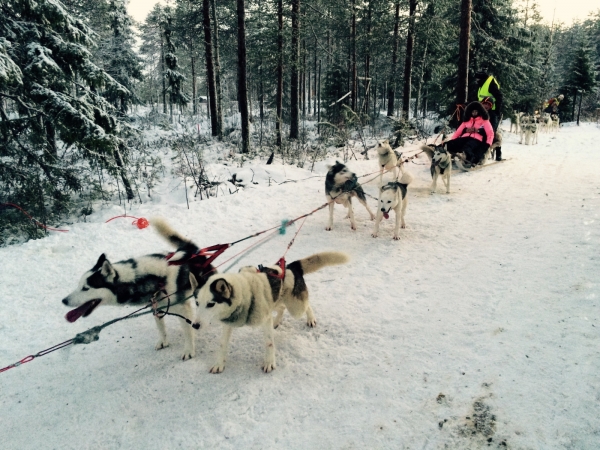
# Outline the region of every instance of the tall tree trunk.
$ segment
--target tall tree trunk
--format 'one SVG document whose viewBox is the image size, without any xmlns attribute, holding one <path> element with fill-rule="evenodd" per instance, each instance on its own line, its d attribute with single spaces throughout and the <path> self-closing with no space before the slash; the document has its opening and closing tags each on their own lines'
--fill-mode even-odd
<svg viewBox="0 0 600 450">
<path fill-rule="evenodd" d="M 317 120 L 318 126 L 317 130 L 320 135 L 320 127 L 321 105 L 321 60 L 319 60 L 318 71 L 318 79 L 317 77 L 318 82 L 317 87 L 317 97 L 316 101 L 318 102 L 317 111 Z"/>
<path fill-rule="evenodd" d="M 365 68 L 365 78 L 364 82 L 365 90 L 364 97 L 365 112 L 368 116 L 369 112 L 369 103 L 370 81 L 370 70 L 371 48 L 370 44 L 371 40 L 372 10 L 372 1 L 369 1 L 368 5 L 367 16 L 367 34 L 366 45 Z"/>
<path fill-rule="evenodd" d="M 121 177 L 127 195 L 127 199 L 130 200 L 134 199 L 134 194 L 132 189 L 131 184 L 127 176 L 124 162 L 120 151 L 118 147 L 114 147 L 114 158 L 117 165 L 119 169 L 119 173 Z"/>
<path fill-rule="evenodd" d="M 306 115 L 306 52 L 305 39 L 302 40 L 301 53 L 302 64 L 301 71 L 301 85 L 300 89 L 301 95 L 301 104 L 302 116 L 305 117 Z"/>
<path fill-rule="evenodd" d="M 358 90 L 357 81 L 357 74 L 356 51 L 357 53 L 356 44 L 356 15 L 355 0 L 352 0 L 352 11 L 351 34 L 351 44 L 352 48 L 351 53 L 351 88 L 352 94 L 351 106 L 353 111 L 356 111 L 357 105 Z"/>
<path fill-rule="evenodd" d="M 403 100 L 402 107 L 403 115 L 407 120 L 409 117 L 412 80 L 412 73 L 413 55 L 414 39 L 415 17 L 416 12 L 417 0 L 410 0 L 409 9 L 409 24 L 407 36 L 406 53 L 405 60 L 404 81 Z"/>
<path fill-rule="evenodd" d="M 161 29 L 161 41 L 160 45 L 161 51 L 161 67 L 162 89 L 163 112 L 166 116 L 167 113 L 166 92 L 166 83 L 165 64 L 164 41 L 163 33 Z"/>
<path fill-rule="evenodd" d="M 215 81 L 216 99 L 216 103 L 217 121 L 218 125 L 217 129 L 218 133 L 217 136 L 220 141 L 223 136 L 223 114 L 221 80 L 221 72 L 219 50 L 219 42 L 218 23 L 216 11 L 215 0 L 210 0 L 212 16 L 213 32 L 213 40 Z"/>
<path fill-rule="evenodd" d="M 419 104 L 421 104 L 421 96 L 422 86 L 424 82 L 424 75 L 426 64 L 428 49 L 429 36 L 427 33 L 424 46 L 423 57 L 421 64 L 421 69 L 419 79 L 418 81 L 417 96 L 415 104 L 415 117 L 417 117 L 419 109 Z"/>
<path fill-rule="evenodd" d="M 398 42 L 399 20 L 400 1 L 397 0 L 395 6 L 395 16 L 393 40 L 392 63 L 390 79 L 388 83 L 388 96 L 387 117 L 393 117 L 394 113 L 395 89 L 396 76 L 398 53 Z"/>
<path fill-rule="evenodd" d="M 278 28 L 277 45 L 278 49 L 277 60 L 277 78 L 276 101 L 276 145 L 281 148 L 282 142 L 282 110 L 283 88 L 283 0 L 278 0 L 277 10 L 278 22 Z"/>
<path fill-rule="evenodd" d="M 259 102 L 259 112 L 261 124 L 261 131 L 262 129 L 263 122 L 264 116 L 264 95 L 263 72 L 263 63 L 262 54 L 260 55 L 259 76 L 259 84 L 258 88 Z"/>
<path fill-rule="evenodd" d="M 197 113 L 197 95 L 196 76 L 195 59 L 192 48 L 192 44 L 190 42 L 190 52 L 191 66 L 192 88 L 192 106 L 193 114 L 196 115 Z"/>
<path fill-rule="evenodd" d="M 307 114 L 311 116 L 311 107 L 312 109 L 311 102 L 312 87 L 311 80 L 311 71 L 307 69 L 306 74 L 306 79 L 307 85 L 306 90 Z"/>
<path fill-rule="evenodd" d="M 206 62 L 206 69 L 210 102 L 210 112 L 212 136 L 219 136 L 217 112 L 217 100 L 212 46 L 212 31 L 210 21 L 210 5 L 209 0 L 203 0 L 203 21 Z"/>
<path fill-rule="evenodd" d="M 317 38 L 315 35 L 314 48 L 314 67 L 313 74 L 314 72 L 313 87 L 314 92 L 313 101 L 313 116 L 316 117 L 317 115 L 317 100 L 316 102 L 317 96 L 317 51 Z"/>
<path fill-rule="evenodd" d="M 327 57 L 327 68 L 329 69 L 331 66 L 331 53 L 332 55 L 331 40 L 330 31 L 328 28 L 327 33 L 327 50 L 328 48 Z"/>
<path fill-rule="evenodd" d="M 246 45 L 245 32 L 245 0 L 237 0 L 238 43 L 238 94 L 241 118 L 242 138 L 242 153 L 248 153 L 250 149 L 249 128 L 249 118 L 246 65 L 247 65 Z"/>
<path fill-rule="evenodd" d="M 457 95 L 456 102 L 457 106 L 466 104 L 468 93 L 468 80 L 469 58 L 470 38 L 471 18 L 472 0 L 461 0 L 461 14 L 459 48 L 458 75 L 457 86 Z"/>
<path fill-rule="evenodd" d="M 300 0 L 291 0 L 292 10 L 292 27 L 291 50 L 291 69 L 290 80 L 291 84 L 290 89 L 290 139 L 298 139 L 299 135 L 299 41 L 300 19 Z"/>
</svg>

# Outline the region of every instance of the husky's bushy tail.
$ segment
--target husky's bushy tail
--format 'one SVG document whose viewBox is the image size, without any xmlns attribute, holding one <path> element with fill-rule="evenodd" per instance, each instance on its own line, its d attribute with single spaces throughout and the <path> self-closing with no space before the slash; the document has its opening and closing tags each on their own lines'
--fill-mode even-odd
<svg viewBox="0 0 600 450">
<path fill-rule="evenodd" d="M 318 253 L 297 261 L 301 265 L 303 273 L 307 274 L 315 272 L 327 266 L 338 265 L 347 263 L 350 260 L 347 254 L 339 252 L 321 252 L 323 253 Z"/>
<path fill-rule="evenodd" d="M 411 173 L 406 171 L 407 172 L 403 172 L 401 177 L 398 183 L 403 184 L 406 186 L 407 186 L 412 182 L 414 178 L 412 174 Z"/>
<path fill-rule="evenodd" d="M 423 145 L 420 146 L 421 151 L 422 151 L 427 154 L 428 157 L 430 161 L 432 161 L 434 154 L 434 149 L 431 147 L 433 146 L 423 144 Z"/>
<path fill-rule="evenodd" d="M 345 253 L 337 252 L 324 252 L 315 254 L 303 259 L 297 260 L 286 266 L 293 275 L 293 288 L 290 296 L 286 296 L 284 300 L 286 308 L 293 317 L 298 318 L 305 314 L 309 308 L 308 291 L 304 279 L 304 275 L 315 272 L 327 266 L 338 265 L 349 262 L 349 257 Z"/>
<path fill-rule="evenodd" d="M 200 249 L 192 241 L 180 235 L 180 234 L 170 227 L 166 220 L 160 217 L 155 217 L 150 219 L 151 225 L 155 228 L 157 232 L 177 249 L 177 255 L 170 260 L 175 261 L 181 259 L 182 257 L 189 256 L 197 252 Z M 179 255 L 180 251 L 183 254 Z"/>
</svg>

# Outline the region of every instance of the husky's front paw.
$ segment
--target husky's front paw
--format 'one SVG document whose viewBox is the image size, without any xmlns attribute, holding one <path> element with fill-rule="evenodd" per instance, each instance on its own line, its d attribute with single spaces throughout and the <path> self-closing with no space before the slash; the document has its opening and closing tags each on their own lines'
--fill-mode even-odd
<svg viewBox="0 0 600 450">
<path fill-rule="evenodd" d="M 164 340 L 159 340 L 156 345 L 155 348 L 155 350 L 160 350 L 168 347 L 169 345 L 168 341 Z"/>
<path fill-rule="evenodd" d="M 195 351 L 193 350 L 189 350 L 185 349 L 181 359 L 184 361 L 191 359 L 195 356 Z"/>
<path fill-rule="evenodd" d="M 374 238 L 377 238 L 378 236 L 378 234 L 377 233 L 373 233 L 370 235 Z"/>
<path fill-rule="evenodd" d="M 307 326 L 312 328 L 316 327 L 316 325 L 317 323 L 315 318 L 307 318 Z"/>
<path fill-rule="evenodd" d="M 393 240 L 400 240 L 400 237 L 399 236 L 395 236 L 394 235 Z"/>
<path fill-rule="evenodd" d="M 264 371 L 262 372 L 269 373 L 274 370 L 275 370 L 276 366 L 275 361 L 265 361 L 265 362 L 262 369 Z"/>
<path fill-rule="evenodd" d="M 355 224 L 351 224 L 351 229 L 354 231 L 356 231 L 357 228 Z"/>
<path fill-rule="evenodd" d="M 330 226 L 328 226 L 324 229 L 327 231 L 331 231 L 332 229 L 332 227 Z"/>
<path fill-rule="evenodd" d="M 224 366 L 225 368 L 224 362 L 222 363 L 218 363 L 213 366 L 210 370 L 209 373 L 216 374 L 222 373 L 224 370 Z"/>
</svg>

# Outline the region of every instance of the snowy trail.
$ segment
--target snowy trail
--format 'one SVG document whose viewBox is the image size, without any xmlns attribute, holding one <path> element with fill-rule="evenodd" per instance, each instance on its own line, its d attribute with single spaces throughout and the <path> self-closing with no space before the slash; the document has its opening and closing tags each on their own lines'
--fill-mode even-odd
<svg viewBox="0 0 600 450">
<path fill-rule="evenodd" d="M 0 426 L 3 448 L 207 448 L 444 448 L 483 448 L 491 437 L 491 448 L 595 449 L 600 447 L 600 332 L 599 309 L 600 180 L 599 128 L 585 124 L 540 137 L 538 146 L 519 146 L 517 136 L 506 133 L 503 154 L 511 160 L 471 173 L 453 173 L 451 194 L 430 195 L 428 166 L 409 164 L 416 179 L 409 189 L 408 228 L 400 231 L 401 241 L 392 241 L 393 219 L 383 222 L 377 240 L 370 237 L 373 224 L 361 204 L 354 207 L 359 229 L 353 232 L 338 205 L 332 232 L 325 232 L 326 209 L 308 218 L 288 256 L 288 262 L 322 250 L 343 250 L 353 257 L 349 265 L 327 268 L 306 277 L 318 324 L 314 330 L 287 315 L 275 335 L 278 368 L 268 376 L 261 372 L 262 331 L 248 328 L 234 331 L 225 373 L 209 375 L 221 331 L 213 325 L 197 333 L 197 357 L 185 363 L 178 359 L 183 342 L 178 323 L 167 317 L 171 347 L 156 353 L 154 320 L 147 317 L 116 324 L 103 331 L 98 342 L 68 348 L 0 374 Z M 83 330 L 132 311 L 128 308 L 104 307 L 72 325 L 63 320 L 67 309 L 59 302 L 103 251 L 113 260 L 169 249 L 151 229 L 137 230 L 126 221 L 102 223 L 120 212 L 117 208 L 94 214 L 92 222 L 73 225 L 70 232 L 0 250 L 0 295 L 4 302 L 0 318 L 0 367 L 71 337 Z M 324 202 L 323 177 L 269 187 L 257 186 L 233 195 L 190 204 L 144 204 L 131 213 L 138 216 L 160 215 L 201 246 L 228 242 L 310 211 Z M 296 227 L 255 250 L 241 265 L 275 262 L 282 255 Z M 358 175 L 376 170 L 374 160 L 348 163 Z M 287 178 L 302 179 L 314 175 L 304 169 L 278 168 Z M 376 183 L 365 185 L 366 192 L 376 196 Z M 325 174 L 325 164 L 320 162 L 315 173 Z"/>
</svg>

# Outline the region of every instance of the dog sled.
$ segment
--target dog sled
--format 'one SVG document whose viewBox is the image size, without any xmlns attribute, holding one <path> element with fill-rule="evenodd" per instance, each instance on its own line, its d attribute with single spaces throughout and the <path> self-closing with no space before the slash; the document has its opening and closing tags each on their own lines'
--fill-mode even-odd
<svg viewBox="0 0 600 450">
<path fill-rule="evenodd" d="M 453 159 L 453 168 L 465 172 L 470 172 L 478 170 L 498 164 L 503 163 L 512 159 L 513 158 L 509 158 L 500 160 L 485 160 L 477 164 L 473 164 L 463 159 L 458 155 Z"/>
</svg>

